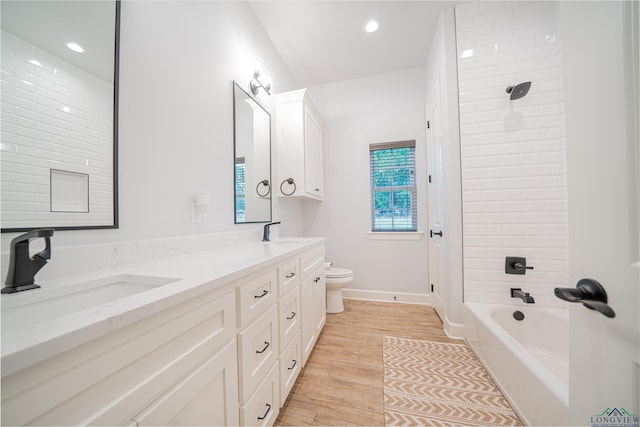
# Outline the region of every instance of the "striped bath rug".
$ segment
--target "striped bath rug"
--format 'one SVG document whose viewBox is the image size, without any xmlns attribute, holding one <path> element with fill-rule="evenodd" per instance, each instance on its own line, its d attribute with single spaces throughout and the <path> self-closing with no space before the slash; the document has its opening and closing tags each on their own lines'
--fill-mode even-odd
<svg viewBox="0 0 640 427">
<path fill-rule="evenodd" d="M 384 404 L 385 426 L 410 425 L 437 426 L 459 425 L 478 426 L 521 426 L 522 424 L 497 387 L 467 345 L 462 343 L 442 343 L 385 336 L 383 348 L 384 372 Z"/>
</svg>

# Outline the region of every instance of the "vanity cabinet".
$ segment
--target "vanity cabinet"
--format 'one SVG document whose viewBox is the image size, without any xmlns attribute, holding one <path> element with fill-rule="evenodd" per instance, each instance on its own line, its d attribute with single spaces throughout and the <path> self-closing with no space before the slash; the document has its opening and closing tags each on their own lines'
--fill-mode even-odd
<svg viewBox="0 0 640 427">
<path fill-rule="evenodd" d="M 2 425 L 136 425 L 155 424 L 192 425 L 237 424 L 239 415 L 237 377 L 236 330 L 235 326 L 236 308 L 234 291 L 227 288 L 223 291 L 213 291 L 179 304 L 30 367 L 3 378 L 2 383 Z"/>
<path fill-rule="evenodd" d="M 309 250 L 301 256 L 301 262 L 303 273 L 303 278 L 301 284 L 302 323 L 301 338 L 301 345 L 303 366 L 305 365 L 312 350 L 323 328 L 326 321 L 326 286 L 324 270 L 324 261 L 325 257 L 324 246 Z"/>
<path fill-rule="evenodd" d="M 240 329 L 238 336 L 239 375 L 240 425 L 272 425 L 279 412 L 280 403 L 278 375 L 279 330 L 278 323 L 278 309 L 276 302 L 278 287 L 278 268 L 271 268 L 239 281 L 237 288 L 239 317 L 238 324 Z"/>
<path fill-rule="evenodd" d="M 301 320 L 300 281 L 300 257 L 296 257 L 279 268 L 280 297 L 278 302 L 279 320 L 279 340 L 280 344 L 279 359 L 280 370 L 279 374 L 280 394 L 280 406 L 282 407 L 302 368 L 300 337 Z"/>
<path fill-rule="evenodd" d="M 324 324 L 326 304 L 324 286 L 324 245 L 317 244 L 306 250 L 294 252 L 292 256 L 265 264 L 265 268 L 237 277 L 215 289 L 167 304 L 162 310 L 43 361 L 2 377 L 2 425 L 108 425 L 112 426 L 189 425 L 273 425 Z M 104 327 L 111 328 L 110 320 Z"/>
<path fill-rule="evenodd" d="M 319 114 L 308 94 L 307 88 L 276 95 L 277 159 L 277 191 L 280 196 L 286 196 L 305 197 L 317 200 L 324 200 L 322 131 L 323 125 Z"/>
</svg>

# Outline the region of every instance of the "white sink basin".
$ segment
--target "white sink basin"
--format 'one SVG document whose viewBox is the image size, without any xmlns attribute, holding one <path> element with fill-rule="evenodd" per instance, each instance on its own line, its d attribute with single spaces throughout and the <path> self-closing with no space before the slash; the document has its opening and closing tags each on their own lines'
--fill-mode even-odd
<svg viewBox="0 0 640 427">
<path fill-rule="evenodd" d="M 36 289 L 17 294 L 3 296 L 1 302 L 1 317 L 3 329 L 12 329 L 18 326 L 23 326 L 47 321 L 124 298 L 180 280 L 175 278 L 122 274 L 70 285 Z"/>
<path fill-rule="evenodd" d="M 283 239 L 274 240 L 267 243 L 271 245 L 290 244 L 296 244 L 303 243 L 307 241 L 307 239 L 299 238 L 281 238 Z"/>
</svg>

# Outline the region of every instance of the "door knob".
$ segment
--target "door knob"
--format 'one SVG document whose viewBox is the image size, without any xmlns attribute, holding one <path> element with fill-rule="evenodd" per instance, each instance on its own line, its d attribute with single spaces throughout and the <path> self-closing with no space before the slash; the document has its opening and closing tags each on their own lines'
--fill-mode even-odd
<svg viewBox="0 0 640 427">
<path fill-rule="evenodd" d="M 430 237 L 433 237 L 435 235 L 442 237 L 443 236 L 443 232 L 441 231 L 435 232 L 432 230 L 430 230 Z"/>
<path fill-rule="evenodd" d="M 605 289 L 600 283 L 593 279 L 585 278 L 578 281 L 576 288 L 555 288 L 554 293 L 556 297 L 569 302 L 580 302 L 587 308 L 598 311 L 607 317 L 611 318 L 615 318 L 615 312 L 611 307 L 607 305 L 608 299 Z"/>
</svg>

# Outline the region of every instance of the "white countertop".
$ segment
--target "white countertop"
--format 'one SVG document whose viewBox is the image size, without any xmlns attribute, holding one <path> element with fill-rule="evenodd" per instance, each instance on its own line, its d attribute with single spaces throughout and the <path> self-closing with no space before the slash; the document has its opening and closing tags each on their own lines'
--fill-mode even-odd
<svg viewBox="0 0 640 427">
<path fill-rule="evenodd" d="M 174 282 L 94 307 L 74 312 L 40 323 L 29 325 L 11 324 L 2 319 L 1 356 L 3 377 L 95 339 L 108 333 L 195 297 L 203 293 L 228 286 L 236 280 L 306 249 L 324 242 L 325 238 L 282 238 L 280 242 L 262 243 L 263 242 L 241 244 L 131 265 L 53 280 L 37 282 L 42 288 L 9 295 L 1 295 L 2 311 L 20 302 L 37 297 L 38 291 L 64 287 L 122 274 L 174 278 L 179 279 Z"/>
</svg>

